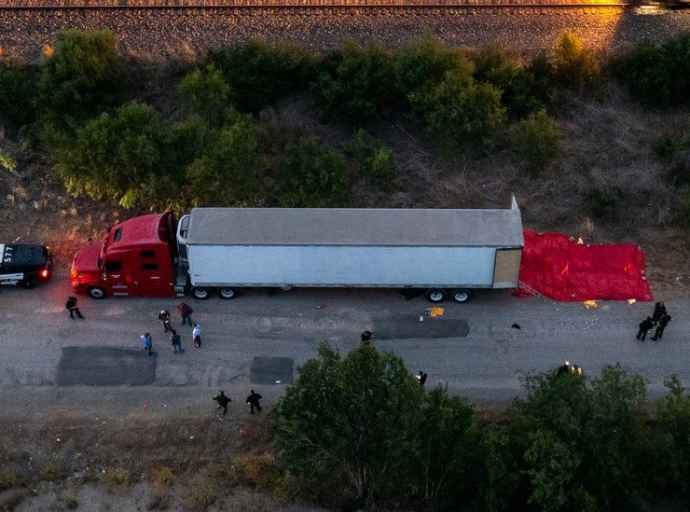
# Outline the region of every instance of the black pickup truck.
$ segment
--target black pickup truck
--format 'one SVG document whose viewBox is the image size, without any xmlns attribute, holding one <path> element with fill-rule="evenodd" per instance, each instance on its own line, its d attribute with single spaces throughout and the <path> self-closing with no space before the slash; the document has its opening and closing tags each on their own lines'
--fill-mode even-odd
<svg viewBox="0 0 690 512">
<path fill-rule="evenodd" d="M 47 247 L 35 244 L 0 244 L 0 285 L 32 287 L 39 283 L 47 281 L 51 277 L 53 261 Z"/>
</svg>

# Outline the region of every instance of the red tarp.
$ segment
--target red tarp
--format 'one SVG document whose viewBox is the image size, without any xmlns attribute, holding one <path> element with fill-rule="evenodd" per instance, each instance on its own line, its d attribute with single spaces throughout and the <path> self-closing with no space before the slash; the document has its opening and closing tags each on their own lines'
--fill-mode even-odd
<svg viewBox="0 0 690 512">
<path fill-rule="evenodd" d="M 582 245 L 562 234 L 556 233 L 547 233 L 539 234 L 531 230 L 524 230 L 525 239 L 520 272 L 520 292 L 527 293 L 535 291 L 547 297 L 561 301 L 582 301 L 591 299 L 612 300 L 635 299 L 639 301 L 650 301 L 654 299 L 645 276 L 645 255 L 639 246 L 632 244 Z"/>
</svg>

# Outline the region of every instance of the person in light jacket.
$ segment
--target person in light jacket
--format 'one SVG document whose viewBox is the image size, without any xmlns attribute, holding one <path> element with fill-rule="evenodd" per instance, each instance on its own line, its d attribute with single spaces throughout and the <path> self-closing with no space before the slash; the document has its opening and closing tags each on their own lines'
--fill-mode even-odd
<svg viewBox="0 0 690 512">
<path fill-rule="evenodd" d="M 194 347 L 199 348 L 201 348 L 202 341 L 201 340 L 201 331 L 199 323 L 195 323 L 194 326 L 192 333 Z"/>
</svg>

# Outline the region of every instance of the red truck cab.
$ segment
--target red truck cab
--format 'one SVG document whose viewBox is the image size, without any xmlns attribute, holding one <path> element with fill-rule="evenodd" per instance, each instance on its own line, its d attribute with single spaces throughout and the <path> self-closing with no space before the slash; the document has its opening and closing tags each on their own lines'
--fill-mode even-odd
<svg viewBox="0 0 690 512">
<path fill-rule="evenodd" d="M 74 257 L 70 272 L 71 284 L 74 291 L 81 294 L 87 294 L 96 299 L 112 296 L 154 296 L 165 297 L 174 296 L 176 247 L 175 240 L 175 219 L 171 213 L 143 215 L 124 221 L 111 227 L 101 243 L 94 243 L 79 251 Z"/>
</svg>

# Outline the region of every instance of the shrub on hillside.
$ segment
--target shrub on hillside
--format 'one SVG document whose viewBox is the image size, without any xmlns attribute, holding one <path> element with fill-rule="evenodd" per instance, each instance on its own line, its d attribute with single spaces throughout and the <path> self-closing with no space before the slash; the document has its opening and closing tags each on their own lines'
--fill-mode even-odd
<svg viewBox="0 0 690 512">
<path fill-rule="evenodd" d="M 14 127 L 18 128 L 34 121 L 35 115 L 34 99 L 35 95 L 35 81 L 29 69 L 10 62 L 0 61 L 0 124 L 5 122 Z"/>
<path fill-rule="evenodd" d="M 351 155 L 358 164 L 361 175 L 378 185 L 384 188 L 389 188 L 395 176 L 395 170 L 392 151 L 380 141 L 373 137 L 364 130 L 360 129 L 355 134 L 351 143 L 346 146 L 347 153 Z"/>
<path fill-rule="evenodd" d="M 223 122 L 230 107 L 232 92 L 223 75 L 212 63 L 201 69 L 197 69 L 187 74 L 178 86 L 178 93 L 186 105 L 189 112 L 198 115 L 206 121 L 209 125 L 216 126 Z"/>
<path fill-rule="evenodd" d="M 490 145 L 504 122 L 506 110 L 500 99 L 501 92 L 490 84 L 475 82 L 473 78 L 461 72 L 448 71 L 440 83 L 413 97 L 413 107 L 424 119 L 430 131 L 443 141 L 453 146 L 466 145 L 474 145 L 480 148 Z"/>
<path fill-rule="evenodd" d="M 536 73 L 531 66 L 523 66 L 499 47 L 488 46 L 472 56 L 475 67 L 474 78 L 479 81 L 490 83 L 502 92 L 501 99 L 511 117 L 521 117 L 545 107 L 548 100 L 550 87 L 544 87 L 540 84 Z"/>
<path fill-rule="evenodd" d="M 661 44 L 641 43 L 629 52 L 613 60 L 612 67 L 614 74 L 624 85 L 633 96 L 646 105 L 661 107 L 670 107 L 690 103 L 690 34 L 684 34 Z"/>
<path fill-rule="evenodd" d="M 125 69 L 123 61 L 117 50 L 117 45 L 114 35 L 107 31 L 82 32 L 73 30 L 59 33 L 54 53 L 45 59 L 41 67 L 38 107 L 51 123 L 58 127 L 76 128 L 79 124 L 117 105 L 121 100 L 125 85 Z"/>
<path fill-rule="evenodd" d="M 258 206 L 262 184 L 261 177 L 261 150 L 259 132 L 254 122 L 247 118 L 239 117 L 235 122 L 220 129 L 212 134 L 198 157 L 188 165 L 185 171 L 185 183 L 184 192 L 185 204 L 192 206 Z"/>
<path fill-rule="evenodd" d="M 472 64 L 463 50 L 451 48 L 436 40 L 428 37 L 402 48 L 395 53 L 393 65 L 398 89 L 408 99 L 420 94 L 422 91 L 443 81 L 446 73 L 451 71 L 463 76 L 471 76 L 474 69 Z"/>
<path fill-rule="evenodd" d="M 547 115 L 545 111 L 541 111 L 531 114 L 525 119 L 512 126 L 510 137 L 513 151 L 521 161 L 525 163 L 531 173 L 536 173 L 544 169 L 559 156 L 562 136 L 557 122 Z"/>
<path fill-rule="evenodd" d="M 313 88 L 318 100 L 319 105 L 326 117 L 356 123 L 368 122 L 386 113 L 398 100 L 394 87 L 394 77 L 391 55 L 381 48 L 373 46 L 363 48 L 352 43 L 346 43 L 342 49 L 330 53 L 320 65 L 320 71 Z"/>
<path fill-rule="evenodd" d="M 287 207 L 332 207 L 343 206 L 347 198 L 347 184 L 345 174 L 345 161 L 342 155 L 335 150 L 321 144 L 314 138 L 304 138 L 288 146 L 283 160 L 280 165 L 277 180 L 277 201 L 280 206 Z"/>
<path fill-rule="evenodd" d="M 314 57 L 302 49 L 286 45 L 272 44 L 256 41 L 251 41 L 230 47 L 210 51 L 208 59 L 223 75 L 234 95 L 237 108 L 244 111 L 255 112 L 287 95 L 304 88 L 311 79 L 314 72 Z"/>
<path fill-rule="evenodd" d="M 96 199 L 106 199 L 115 200 L 125 207 L 141 207 L 166 206 L 167 200 L 175 198 L 178 192 L 173 172 L 170 131 L 153 108 L 143 104 L 131 103 L 121 107 L 113 114 L 104 113 L 77 130 L 74 141 L 59 148 L 56 160 L 56 170 L 70 192 L 77 195 L 86 195 Z"/>
<path fill-rule="evenodd" d="M 690 499 L 690 483 L 686 477 L 690 472 L 690 396 L 677 377 L 673 376 L 664 383 L 670 392 L 657 403 L 657 412 L 656 416 L 663 442 L 664 452 L 659 454 L 667 466 L 664 472 L 668 477 L 662 479 L 664 491 L 670 494 L 678 494 L 683 497 L 687 504 Z M 690 223 L 690 207 L 687 211 L 689 225 Z"/>
<path fill-rule="evenodd" d="M 561 36 L 554 50 L 553 64 L 554 78 L 557 84 L 562 88 L 575 90 L 581 94 L 595 90 L 600 86 L 600 64 L 593 51 L 584 47 L 582 42 L 576 35 L 566 33 Z"/>
</svg>

